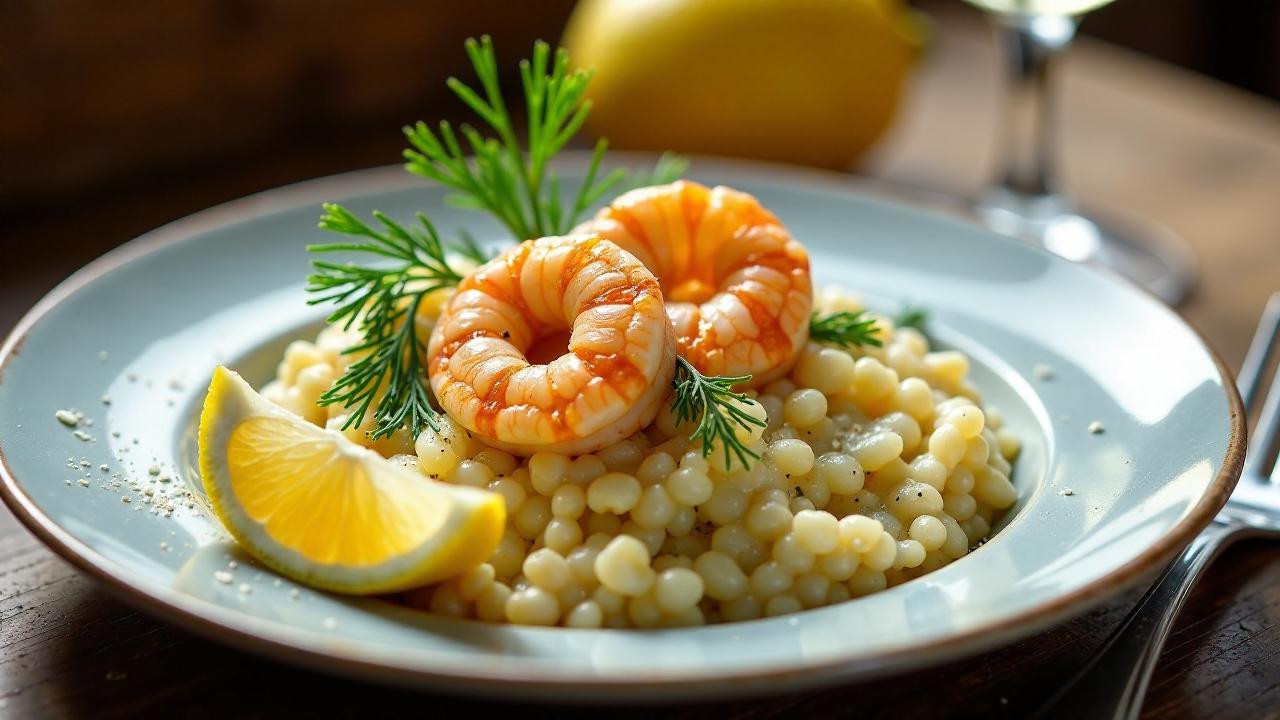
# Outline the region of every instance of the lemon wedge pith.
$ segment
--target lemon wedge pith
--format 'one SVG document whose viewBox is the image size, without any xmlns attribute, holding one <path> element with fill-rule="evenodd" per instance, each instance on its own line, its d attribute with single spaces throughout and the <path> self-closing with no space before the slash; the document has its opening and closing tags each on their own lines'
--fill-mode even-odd
<svg viewBox="0 0 1280 720">
<path fill-rule="evenodd" d="M 409 471 L 334 432 L 317 427 L 262 398 L 238 374 L 220 366 L 214 372 L 201 417 L 199 439 L 201 480 L 216 515 L 233 537 L 254 557 L 290 578 L 315 587 L 356 594 L 388 592 L 415 587 L 456 575 L 485 561 L 499 543 L 505 524 L 505 505 L 500 495 L 479 489 L 436 482 Z"/>
</svg>

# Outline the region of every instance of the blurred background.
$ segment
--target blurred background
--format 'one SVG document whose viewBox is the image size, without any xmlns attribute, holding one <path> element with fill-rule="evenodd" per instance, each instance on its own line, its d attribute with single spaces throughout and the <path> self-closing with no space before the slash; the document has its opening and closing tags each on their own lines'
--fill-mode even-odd
<svg viewBox="0 0 1280 720">
<path fill-rule="evenodd" d="M 0 216 L 7 218 L 0 245 L 7 302 L 0 304 L 0 329 L 7 329 L 33 300 L 82 262 L 157 225 L 222 201 L 301 179 L 399 161 L 402 124 L 419 119 L 458 118 L 462 109 L 443 84 L 447 75 L 471 76 L 461 41 L 484 32 L 493 35 L 513 90 L 515 64 L 536 38 L 561 39 L 575 0 L 186 0 L 175 2 L 72 0 L 0 0 Z M 841 19 L 850 35 L 830 35 L 831 22 L 806 28 L 785 23 L 777 52 L 798 60 L 783 71 L 796 97 L 832 109 L 820 132 L 800 131 L 771 113 L 782 101 L 757 102 L 726 119 L 715 112 L 744 96 L 705 68 L 729 56 L 727 41 L 713 30 L 695 52 L 670 65 L 661 87 L 643 86 L 638 61 L 679 34 L 679 26 L 638 39 L 626 37 L 628 22 L 585 19 L 574 52 L 608 68 L 592 131 L 608 134 L 616 146 L 746 155 L 860 172 L 960 193 L 988 168 L 1000 77 L 994 52 L 983 49 L 991 40 L 979 11 L 956 0 L 847 0 L 850 7 L 870 6 Z M 1088 15 L 1081 32 L 1265 98 L 1280 98 L 1280 3 L 1267 0 L 1120 0 Z M 937 131 L 939 123 L 982 148 L 936 164 L 901 162 L 896 152 L 908 138 Z M 822 35 L 845 52 L 821 77 L 805 72 L 799 59 Z M 636 123 L 632 107 L 679 95 L 693 109 L 686 116 Z M 732 2 L 700 0 L 692 5 L 718 6 L 685 23 L 685 29 L 718 28 Z M 722 32 L 759 33 L 745 44 L 772 48 L 780 25 L 757 24 Z M 773 6 L 832 5 L 820 0 L 773 1 Z M 964 29 L 956 49 L 944 51 L 955 27 Z M 621 37 L 611 49 L 590 39 Z M 957 107 L 984 108 L 984 114 L 952 112 Z M 966 72 L 942 66 L 967 59 Z M 926 95 L 916 77 L 931 76 Z M 925 111 L 949 102 L 947 113 Z"/>
</svg>

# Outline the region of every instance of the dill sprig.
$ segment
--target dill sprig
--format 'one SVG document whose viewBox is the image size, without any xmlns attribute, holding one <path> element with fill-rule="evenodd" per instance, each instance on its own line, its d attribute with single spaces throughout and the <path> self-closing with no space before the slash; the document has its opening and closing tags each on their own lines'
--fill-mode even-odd
<svg viewBox="0 0 1280 720">
<path fill-rule="evenodd" d="M 357 327 L 363 340 L 345 352 L 359 357 L 319 399 L 319 405 L 339 404 L 352 410 L 342 429 L 361 425 L 375 400 L 373 438 L 385 437 L 406 425 L 415 437 L 426 427 L 439 430 L 438 413 L 430 404 L 431 395 L 419 354 L 426 349 L 417 333 L 416 314 L 423 299 L 432 292 L 456 285 L 463 278 L 449 266 L 436 230 L 424 214 L 417 215 L 421 228 L 406 227 L 377 211 L 372 214 L 382 228 L 371 227 L 342 205 L 326 204 L 318 227 L 328 231 L 361 239 L 355 241 L 309 245 L 309 253 L 356 252 L 370 254 L 389 264 L 361 265 L 313 259 L 313 272 L 308 278 L 307 291 L 313 294 L 307 304 L 331 303 L 338 306 L 326 319 L 347 329 Z"/>
<path fill-rule="evenodd" d="M 630 174 L 625 183 L 628 189 L 671 183 L 679 179 L 688 171 L 690 164 L 688 158 L 672 152 L 663 152 L 657 160 L 653 169 L 648 171 L 636 171 Z"/>
<path fill-rule="evenodd" d="M 527 116 L 526 148 L 522 148 L 501 91 L 496 55 L 489 35 L 466 41 L 466 50 L 478 77 L 479 91 L 452 77 L 447 85 L 497 136 L 489 138 L 467 123 L 457 128 L 443 120 L 434 130 L 423 121 L 403 129 L 412 148 L 404 151 L 407 171 L 435 181 L 455 191 L 449 200 L 458 207 L 485 210 L 494 215 L 518 241 L 563 233 L 576 224 L 584 212 L 627 175 L 619 168 L 598 178 L 607 140 L 597 140 L 583 183 L 567 206 L 562 202 L 559 179 L 548 167 L 550 161 L 578 132 L 591 109 L 591 102 L 583 97 L 594 71 L 569 69 L 567 51 L 558 48 L 553 54 L 547 42 L 535 42 L 532 59 L 521 61 L 520 70 Z"/>
<path fill-rule="evenodd" d="M 673 386 L 675 390 L 673 406 L 679 424 L 697 419 L 699 423 L 689 439 L 702 442 L 702 455 L 709 456 L 717 440 L 723 448 L 726 469 L 732 466 L 732 457 L 738 460 L 744 468 L 749 467 L 750 459 L 759 459 L 759 454 L 744 445 L 737 435 L 734 425 L 748 431 L 754 427 L 767 427 L 765 422 L 744 410 L 742 406 L 756 404 L 745 395 L 731 390 L 734 385 L 750 380 L 751 375 L 709 377 L 702 374 L 687 360 L 677 354 Z"/>
<path fill-rule="evenodd" d="M 867 317 L 866 311 L 851 312 L 847 311 L 838 311 L 824 315 L 813 315 L 810 324 L 810 338 L 820 341 L 831 343 L 849 349 L 868 345 L 878 347 L 883 344 L 878 336 L 879 330 L 874 317 Z"/>
<path fill-rule="evenodd" d="M 478 265 L 482 265 L 497 256 L 497 252 L 487 250 L 481 246 L 474 236 L 465 230 L 459 230 L 458 240 L 450 245 L 449 249 L 458 255 L 474 262 Z"/>
<path fill-rule="evenodd" d="M 925 308 L 908 302 L 903 305 L 899 312 L 894 318 L 895 327 L 911 327 L 923 333 L 928 320 L 929 313 Z"/>
<path fill-rule="evenodd" d="M 476 89 L 452 77 L 447 86 L 478 116 L 491 137 L 470 125 L 441 122 L 434 129 L 421 121 L 403 130 L 411 147 L 404 151 L 407 171 L 437 182 L 453 191 L 448 200 L 456 206 L 490 212 L 517 241 L 568 232 L 594 204 L 628 175 L 622 169 L 601 174 L 601 163 L 608 144 L 603 138 L 596 143 L 581 186 L 570 198 L 562 198 L 559 180 L 549 164 L 581 128 L 592 104 L 583 97 L 593 71 L 569 69 L 567 52 L 539 41 L 534 46 L 532 58 L 519 63 L 527 126 L 523 147 L 500 87 L 497 60 L 491 39 L 486 36 L 464 44 L 480 84 Z M 360 239 L 353 242 L 309 246 L 313 253 L 351 251 L 373 256 L 380 263 L 368 265 L 315 260 L 308 284 L 311 304 L 332 303 L 338 306 L 327 320 L 360 330 L 361 342 L 345 352 L 359 357 L 320 399 L 321 405 L 339 404 L 352 409 L 344 428 L 361 425 L 372 410 L 375 439 L 407 426 L 415 437 L 426 427 L 439 427 L 420 357 L 425 344 L 413 319 L 423 299 L 431 292 L 458 284 L 462 276 L 449 266 L 438 234 L 426 216 L 417 214 L 421 228 L 408 228 L 375 211 L 378 228 L 371 227 L 340 205 L 326 205 L 320 228 Z M 648 182 L 670 182 L 687 170 L 688 160 L 668 153 L 645 178 Z M 480 264 L 493 257 L 465 230 L 449 250 Z"/>
</svg>

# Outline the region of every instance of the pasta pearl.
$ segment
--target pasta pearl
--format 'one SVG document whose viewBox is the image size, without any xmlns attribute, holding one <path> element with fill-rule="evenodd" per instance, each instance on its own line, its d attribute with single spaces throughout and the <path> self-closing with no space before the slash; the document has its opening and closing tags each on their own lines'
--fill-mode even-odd
<svg viewBox="0 0 1280 720">
<path fill-rule="evenodd" d="M 707 551 L 698 556 L 694 563 L 694 569 L 703 580 L 706 595 L 720 601 L 727 601 L 743 596 L 748 590 L 748 578 L 730 557 L 717 551 Z"/>
<path fill-rule="evenodd" d="M 674 517 L 677 506 L 663 486 L 659 485 L 650 485 L 642 491 L 640 499 L 631 510 L 631 518 L 639 526 L 648 529 L 664 528 Z"/>
<path fill-rule="evenodd" d="M 853 494 L 862 489 L 865 479 L 865 473 L 856 459 L 846 454 L 833 452 L 824 454 L 815 461 L 814 476 L 825 481 L 831 492 L 841 494 Z"/>
<path fill-rule="evenodd" d="M 506 605 L 512 593 L 511 588 L 502 583 L 494 583 L 487 586 L 478 593 L 475 600 L 476 612 L 479 619 L 488 622 L 500 622 L 507 619 Z"/>
<path fill-rule="evenodd" d="M 806 572 L 814 566 L 815 558 L 814 554 L 801 545 L 793 533 L 782 537 L 773 545 L 772 552 L 773 559 L 795 572 Z"/>
<path fill-rule="evenodd" d="M 769 599 L 765 606 L 765 615 L 771 617 L 798 612 L 803 609 L 802 603 L 796 598 L 790 595 L 779 595 Z"/>
<path fill-rule="evenodd" d="M 570 463 L 570 458 L 557 453 L 545 452 L 538 452 L 529 458 L 528 463 L 531 484 L 534 490 L 545 496 L 551 497 L 566 478 Z"/>
<path fill-rule="evenodd" d="M 786 591 L 791 587 L 793 576 L 789 569 L 774 561 L 769 561 L 757 567 L 750 577 L 750 586 L 752 595 L 760 599 L 765 600 Z"/>
<path fill-rule="evenodd" d="M 557 599 L 552 595 L 539 587 L 533 586 L 515 592 L 506 600 L 506 614 L 509 621 L 517 624 L 540 625 L 554 625 L 560 618 L 560 609 Z"/>
<path fill-rule="evenodd" d="M 682 505 L 691 507 L 703 504 L 711 498 L 713 490 L 713 484 L 704 471 L 691 467 L 682 467 L 669 475 L 665 481 L 665 485 L 669 494 L 674 500 Z"/>
<path fill-rule="evenodd" d="M 812 469 L 814 462 L 813 450 L 804 441 L 796 439 L 784 439 L 773 443 L 769 448 L 769 459 L 778 470 L 789 477 L 798 477 L 806 474 Z"/>
<path fill-rule="evenodd" d="M 575 605 L 565 618 L 565 626 L 576 628 L 600 628 L 603 623 L 603 611 L 595 600 L 585 600 Z"/>
<path fill-rule="evenodd" d="M 580 486 L 574 485 L 562 485 L 556 489 L 552 497 L 551 504 L 552 513 L 558 518 L 569 520 L 576 520 L 582 515 L 586 508 L 586 494 Z"/>
<path fill-rule="evenodd" d="M 600 513 L 609 512 L 620 515 L 630 511 L 640 499 L 641 489 L 640 483 L 632 476 L 624 473 L 611 472 L 598 477 L 591 482 L 587 492 L 587 505 L 595 512 Z"/>
<path fill-rule="evenodd" d="M 941 548 L 946 539 L 947 531 L 945 526 L 937 517 L 926 515 L 916 518 L 912 523 L 909 530 L 910 537 L 921 544 L 926 551 L 934 551 Z"/>
<path fill-rule="evenodd" d="M 667 613 L 676 614 L 695 606 L 702 598 L 704 587 L 702 578 L 692 570 L 678 567 L 665 570 L 656 578 L 655 598 L 658 605 Z"/>
<path fill-rule="evenodd" d="M 615 538 L 600 552 L 595 561 L 595 572 L 602 585 L 619 595 L 630 596 L 638 596 L 648 591 L 654 582 L 654 573 L 649 564 L 650 558 L 648 550 L 640 540 L 630 536 L 622 535 Z"/>
<path fill-rule="evenodd" d="M 789 395 L 786 399 L 783 410 L 785 422 L 797 427 L 806 427 L 811 426 L 826 418 L 828 407 L 826 396 L 816 390 L 808 388 L 797 390 Z"/>
<path fill-rule="evenodd" d="M 794 518 L 792 532 L 800 545 L 813 554 L 818 555 L 829 553 L 835 549 L 840 539 L 840 531 L 837 519 L 829 513 L 821 511 L 803 511 L 796 514 Z"/>
<path fill-rule="evenodd" d="M 527 556 L 523 564 L 522 569 L 526 577 L 538 587 L 552 592 L 557 591 L 572 581 L 572 574 L 565 558 L 555 551 L 548 548 L 544 548 L 535 551 Z"/>
</svg>

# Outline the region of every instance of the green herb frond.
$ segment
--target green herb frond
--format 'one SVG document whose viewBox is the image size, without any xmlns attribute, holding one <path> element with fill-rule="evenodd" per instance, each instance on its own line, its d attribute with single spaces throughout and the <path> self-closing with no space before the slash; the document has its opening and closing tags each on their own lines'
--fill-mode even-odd
<svg viewBox="0 0 1280 720">
<path fill-rule="evenodd" d="M 311 245 L 307 249 L 313 253 L 355 252 L 368 254 L 386 264 L 364 265 L 313 259 L 313 272 L 308 278 L 309 304 L 336 304 L 327 321 L 349 329 L 356 326 L 363 340 L 344 352 L 359 357 L 319 399 L 319 405 L 339 404 L 352 410 L 343 428 L 362 425 L 375 401 L 373 438 L 389 436 L 398 428 L 407 426 L 415 437 L 426 427 L 438 429 L 438 414 L 430 403 L 430 394 L 420 356 L 425 344 L 418 338 L 415 317 L 422 300 L 432 292 L 456 285 L 463 277 L 449 266 L 436 230 L 423 214 L 416 216 L 422 228 L 407 227 L 376 211 L 372 214 L 381 228 L 371 227 L 342 205 L 326 204 L 318 227 L 331 232 L 351 236 L 359 241 Z"/>
<path fill-rule="evenodd" d="M 926 327 L 929 315 L 928 310 L 922 307 L 909 302 L 904 304 L 899 312 L 894 318 L 895 327 L 911 327 L 923 333 Z"/>
<path fill-rule="evenodd" d="M 603 138 L 597 142 L 583 183 L 566 208 L 561 198 L 559 178 L 549 169 L 549 162 L 579 131 L 592 106 L 583 96 L 592 76 L 591 70 L 570 70 L 567 52 L 560 48 L 553 53 L 547 42 L 535 42 L 532 58 L 519 63 L 527 118 L 526 148 L 522 150 L 513 120 L 502 96 L 496 54 L 489 36 L 467 40 L 466 49 L 479 81 L 478 90 L 453 77 L 448 80 L 448 86 L 496 136 L 486 136 L 472 126 L 442 122 L 434 129 L 422 121 L 404 130 L 411 147 L 404 152 L 407 171 L 435 181 L 455 191 L 450 201 L 461 207 L 489 211 L 519 240 L 563 233 L 576 224 L 586 210 L 625 177 L 620 169 L 598 177 L 607 143 Z"/>
<path fill-rule="evenodd" d="M 733 386 L 750 380 L 751 375 L 712 377 L 704 376 L 687 360 L 677 355 L 675 376 L 673 380 L 675 391 L 673 406 L 679 424 L 697 419 L 698 425 L 689 440 L 701 441 L 703 457 L 709 456 L 718 441 L 723 448 L 726 468 L 730 468 L 735 457 L 745 470 L 752 460 L 758 460 L 760 456 L 738 438 L 735 427 L 750 430 L 754 427 L 766 427 L 765 421 L 745 411 L 744 406 L 756 403 L 742 393 L 732 391 Z"/>
<path fill-rule="evenodd" d="M 688 170 L 691 164 L 688 158 L 672 152 L 664 152 L 657 160 L 653 169 L 648 171 L 637 171 L 630 174 L 626 183 L 629 189 L 670 183 L 680 179 Z"/>
<path fill-rule="evenodd" d="M 864 346 L 880 347 L 883 343 L 879 337 L 879 329 L 874 317 L 869 317 L 866 311 L 851 312 L 847 311 L 838 311 L 825 315 L 813 315 L 810 324 L 810 337 L 815 340 L 831 343 L 849 349 Z"/>
<path fill-rule="evenodd" d="M 570 69 L 567 53 L 540 41 L 534 45 L 532 58 L 519 63 L 527 123 L 523 147 L 500 87 L 497 57 L 490 37 L 467 40 L 465 47 L 479 83 L 476 88 L 451 77 L 446 85 L 479 117 L 479 128 L 442 122 L 433 127 L 421 122 L 403 129 L 410 146 L 404 153 L 407 171 L 437 182 L 453 192 L 447 198 L 454 206 L 490 212 L 517 241 L 565 233 L 627 175 L 624 170 L 601 171 L 607 142 L 597 141 L 580 188 L 569 197 L 562 197 L 560 181 L 549 165 L 581 128 L 592 106 L 584 95 L 593 72 Z M 324 405 L 340 403 L 352 411 L 344 427 L 359 426 L 371 411 L 375 420 L 374 437 L 386 436 L 406 425 L 415 436 L 425 427 L 436 427 L 438 415 L 430 403 L 430 393 L 419 357 L 425 341 L 417 336 L 416 310 L 429 293 L 458 284 L 462 277 L 447 264 L 443 245 L 427 217 L 418 214 L 419 227 L 406 227 L 375 211 L 373 227 L 339 205 L 326 205 L 320 228 L 353 237 L 353 241 L 310 246 L 311 253 L 358 252 L 383 262 L 375 264 L 338 263 L 315 258 L 308 284 L 311 304 L 335 304 L 328 321 L 357 328 L 363 340 L 348 352 L 360 356 L 319 400 Z M 654 183 L 672 181 L 688 168 L 686 159 L 665 154 L 644 180 Z M 466 232 L 448 250 L 480 264 L 492 257 Z"/>
<path fill-rule="evenodd" d="M 481 265 L 496 257 L 499 253 L 495 251 L 487 250 L 481 246 L 474 236 L 465 230 L 458 230 L 458 240 L 450 245 L 448 249 L 460 256 Z"/>
</svg>

